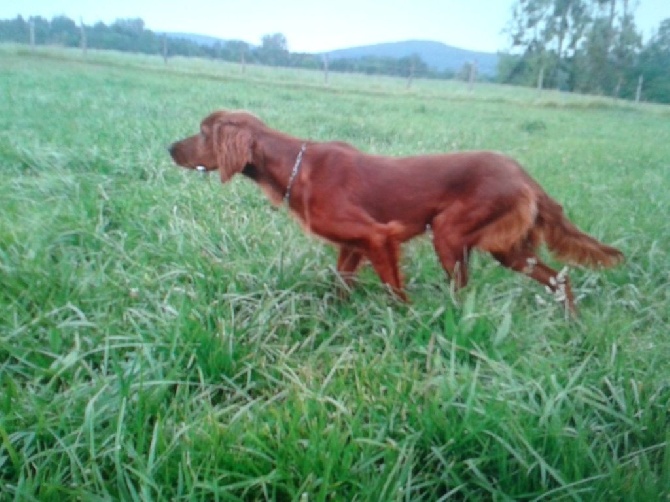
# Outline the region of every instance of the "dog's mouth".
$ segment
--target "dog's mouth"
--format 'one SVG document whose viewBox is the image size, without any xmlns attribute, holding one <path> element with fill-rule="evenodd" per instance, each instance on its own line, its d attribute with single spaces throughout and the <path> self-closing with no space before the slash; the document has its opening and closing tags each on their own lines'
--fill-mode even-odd
<svg viewBox="0 0 670 502">
<path fill-rule="evenodd" d="M 218 167 L 209 167 L 206 165 L 201 164 L 197 164 L 192 166 L 187 166 L 187 167 L 196 171 L 200 173 L 207 174 L 218 169 Z"/>
<path fill-rule="evenodd" d="M 188 153 L 192 149 L 183 147 L 183 142 L 178 142 L 168 146 L 168 151 L 173 160 L 177 165 L 188 169 L 192 169 L 202 173 L 218 169 L 218 166 L 211 167 L 212 161 L 211 163 L 204 159 L 197 159 L 205 161 L 202 163 L 193 160 L 193 155 Z M 211 164 L 209 168 L 207 164 Z"/>
</svg>

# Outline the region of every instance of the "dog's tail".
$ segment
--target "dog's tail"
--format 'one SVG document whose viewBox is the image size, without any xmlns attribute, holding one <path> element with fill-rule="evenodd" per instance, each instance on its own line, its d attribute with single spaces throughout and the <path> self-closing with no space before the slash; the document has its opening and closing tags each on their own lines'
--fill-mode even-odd
<svg viewBox="0 0 670 502">
<path fill-rule="evenodd" d="M 557 259 L 565 262 L 597 268 L 602 267 L 612 267 L 624 261 L 624 255 L 620 250 L 602 243 L 578 229 L 564 214 L 561 205 L 549 197 L 546 193 L 542 192 L 538 198 L 538 213 L 536 223 L 540 229 L 547 246 Z"/>
</svg>

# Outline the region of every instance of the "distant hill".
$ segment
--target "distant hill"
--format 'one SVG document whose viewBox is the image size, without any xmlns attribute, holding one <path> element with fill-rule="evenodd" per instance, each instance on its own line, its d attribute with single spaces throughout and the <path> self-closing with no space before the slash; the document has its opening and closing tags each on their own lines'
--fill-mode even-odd
<svg viewBox="0 0 670 502">
<path fill-rule="evenodd" d="M 417 41 L 410 41 L 386 43 L 336 50 L 328 52 L 329 58 L 333 59 L 342 58 L 358 58 L 366 56 L 400 58 L 418 54 L 428 66 L 439 71 L 448 70 L 458 72 L 464 64 L 476 61 L 478 66 L 478 71 L 482 74 L 491 76 L 496 73 L 498 55 L 494 53 L 478 52 L 454 47 L 439 42 L 415 40 Z"/>
<path fill-rule="evenodd" d="M 233 41 L 231 40 L 223 39 L 211 36 L 188 33 L 173 32 L 165 34 L 170 38 L 181 39 L 187 40 L 195 43 L 201 45 L 208 47 L 213 47 L 217 42 L 223 44 Z M 249 44 L 252 46 L 254 44 Z"/>
</svg>

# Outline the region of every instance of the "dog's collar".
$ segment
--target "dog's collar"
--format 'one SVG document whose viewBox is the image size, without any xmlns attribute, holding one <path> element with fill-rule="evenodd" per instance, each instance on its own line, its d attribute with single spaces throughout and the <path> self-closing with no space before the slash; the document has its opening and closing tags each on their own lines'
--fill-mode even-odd
<svg viewBox="0 0 670 502">
<path fill-rule="evenodd" d="M 290 202 L 290 195 L 293 184 L 301 166 L 303 155 L 306 149 L 306 143 L 303 143 L 300 150 L 298 154 L 293 168 L 290 176 L 288 182 L 284 197 L 284 200 L 288 206 Z"/>
</svg>

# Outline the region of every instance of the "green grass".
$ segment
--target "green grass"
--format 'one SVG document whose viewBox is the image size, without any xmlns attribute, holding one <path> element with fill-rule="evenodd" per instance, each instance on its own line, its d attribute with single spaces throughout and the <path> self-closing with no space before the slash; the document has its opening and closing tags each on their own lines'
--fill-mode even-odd
<svg viewBox="0 0 670 502">
<path fill-rule="evenodd" d="M 85 60 L 75 51 L 49 48 L 34 52 L 11 44 L 0 49 L 0 500 L 667 500 L 670 495 L 670 329 L 670 219 L 670 109 L 664 107 L 482 84 L 471 92 L 459 82 L 417 81 L 408 91 L 403 80 L 332 74 L 326 87 L 321 73 L 252 67 L 197 60 L 174 60 L 91 51 Z M 397 304 L 367 268 L 347 301 L 338 300 L 333 249 L 305 235 L 284 210 L 274 211 L 255 187 L 241 179 L 222 187 L 215 179 L 174 168 L 164 147 L 196 129 L 200 119 L 215 108 L 247 108 L 274 127 L 303 138 L 346 140 L 369 152 L 397 155 L 479 148 L 501 150 L 518 158 L 582 229 L 625 251 L 627 264 L 607 272 L 571 270 L 582 316 L 580 322 L 565 321 L 559 306 L 533 282 L 497 267 L 488 256 L 474 256 L 468 289 L 453 295 L 426 238 L 405 245 L 403 265 L 412 305 Z"/>
</svg>

